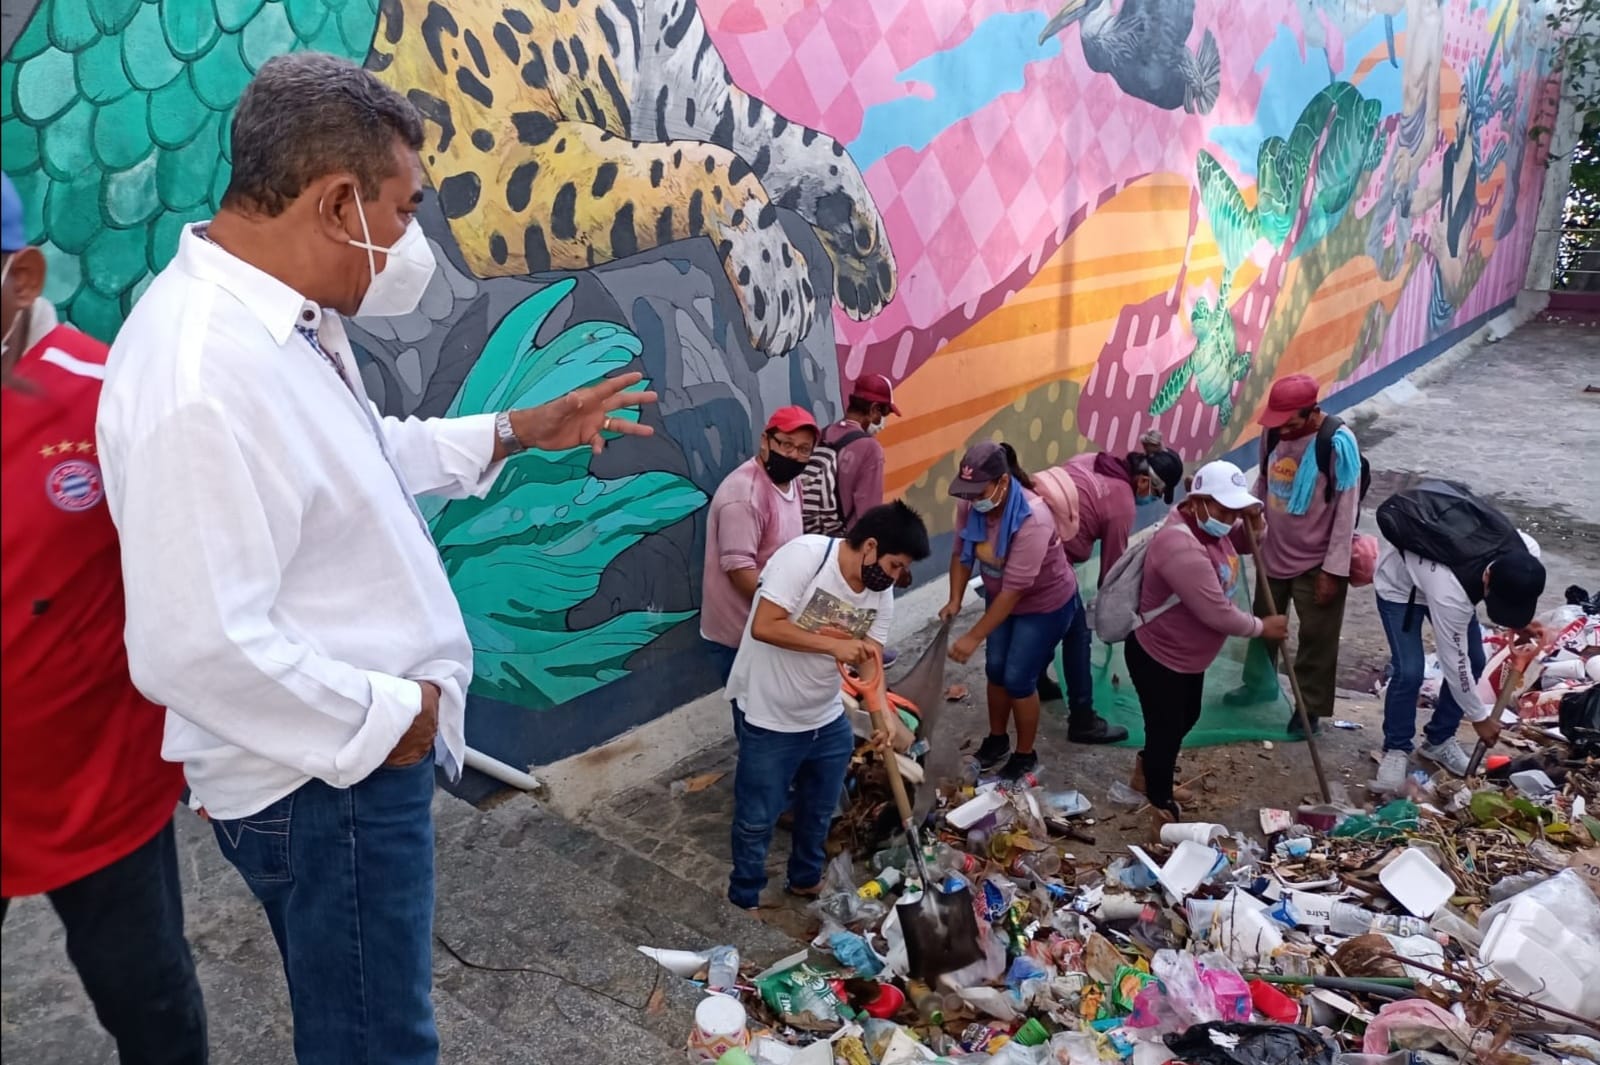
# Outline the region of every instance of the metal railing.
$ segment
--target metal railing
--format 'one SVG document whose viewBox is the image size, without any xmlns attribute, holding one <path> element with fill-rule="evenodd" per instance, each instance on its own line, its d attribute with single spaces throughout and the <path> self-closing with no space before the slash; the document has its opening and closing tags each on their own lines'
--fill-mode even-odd
<svg viewBox="0 0 1600 1065">
<path fill-rule="evenodd" d="M 1562 227 L 1553 231 L 1558 234 L 1558 246 L 1551 291 L 1600 292 L 1600 228 Z"/>
</svg>

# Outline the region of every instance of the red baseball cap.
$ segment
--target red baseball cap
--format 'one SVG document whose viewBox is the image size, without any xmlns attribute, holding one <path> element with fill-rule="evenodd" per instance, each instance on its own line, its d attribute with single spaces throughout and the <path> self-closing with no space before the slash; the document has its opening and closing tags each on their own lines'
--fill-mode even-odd
<svg viewBox="0 0 1600 1065">
<path fill-rule="evenodd" d="M 892 384 L 886 376 L 879 374 L 871 374 L 858 378 L 850 395 L 863 400 L 888 406 L 891 412 L 898 416 L 901 412 L 893 400 L 893 391 Z"/>
<path fill-rule="evenodd" d="M 1319 385 L 1315 378 L 1306 374 L 1294 374 L 1276 380 L 1270 388 L 1266 407 L 1258 419 L 1259 424 L 1266 428 L 1279 428 L 1302 411 L 1317 405 L 1319 397 Z"/>
<path fill-rule="evenodd" d="M 819 432 L 819 427 L 813 415 L 803 407 L 791 405 L 779 408 L 772 413 L 766 426 L 766 431 L 792 432 L 804 428 L 810 429 L 815 433 Z"/>
</svg>

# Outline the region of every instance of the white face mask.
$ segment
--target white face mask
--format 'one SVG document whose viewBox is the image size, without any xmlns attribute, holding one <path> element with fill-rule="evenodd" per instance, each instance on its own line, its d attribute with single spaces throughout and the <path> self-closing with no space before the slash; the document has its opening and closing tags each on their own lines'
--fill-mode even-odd
<svg viewBox="0 0 1600 1065">
<path fill-rule="evenodd" d="M 885 426 L 885 422 L 881 421 L 870 424 L 866 427 L 866 431 L 870 436 L 875 436 L 881 433 Z"/>
<path fill-rule="evenodd" d="M 389 248 L 373 245 L 359 193 L 356 202 L 365 241 L 349 241 L 351 246 L 364 249 L 368 252 L 371 283 L 356 313 L 357 317 L 390 317 L 403 316 L 414 312 L 436 269 L 436 260 L 419 223 L 413 219 L 400 239 Z M 375 253 L 386 254 L 386 263 L 381 273 L 375 268 Z"/>
</svg>

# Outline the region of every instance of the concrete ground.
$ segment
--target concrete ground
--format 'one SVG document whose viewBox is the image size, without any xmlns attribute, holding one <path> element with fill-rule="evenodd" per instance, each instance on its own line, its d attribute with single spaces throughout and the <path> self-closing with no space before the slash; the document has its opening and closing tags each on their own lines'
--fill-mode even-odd
<svg viewBox="0 0 1600 1065">
<path fill-rule="evenodd" d="M 480 811 L 442 794 L 438 799 L 438 889 L 435 997 L 446 1061 L 550 1064 L 679 1062 L 696 992 L 633 951 L 637 944 L 695 948 L 734 941 L 759 965 L 783 956 L 808 925 L 803 914 L 780 908 L 765 925 L 721 901 L 727 872 L 733 755 L 726 704 L 712 699 L 693 722 L 668 719 L 546 773 L 552 802 L 583 823 L 573 823 L 521 794 Z M 1354 421 L 1379 477 L 1368 510 L 1407 478 L 1426 471 L 1466 480 L 1517 517 L 1544 546 L 1552 605 L 1568 583 L 1600 584 L 1600 396 L 1581 393 L 1600 373 L 1592 330 L 1534 324 L 1437 372 L 1410 397 L 1404 383 Z M 183 810 L 178 816 L 188 929 L 206 994 L 216 1065 L 264 1065 L 291 1060 L 290 1027 L 279 962 L 265 921 L 235 873 L 221 859 L 207 827 Z M 14 903 L 4 925 L 0 1012 L 0 1057 L 28 1065 L 100 1065 L 117 1060 L 65 959 L 59 925 L 44 899 Z M 1185 775 L 1210 774 L 1191 815 L 1255 831 L 1258 807 L 1293 805 L 1316 791 L 1303 745 L 1253 743 L 1186 752 Z M 1047 713 L 1039 745 L 1045 785 L 1081 788 L 1096 805 L 1095 843 L 1074 850 L 1087 867 L 1139 837 L 1144 822 L 1109 805 L 1106 790 L 1130 771 L 1132 751 L 1066 744 L 1064 717 Z M 1372 699 L 1341 699 L 1338 715 L 1365 724 L 1363 731 L 1325 730 L 1319 743 L 1332 776 L 1355 786 L 1370 778 L 1379 714 Z M 1341 683 L 1353 691 L 1366 691 L 1386 658 L 1369 593 L 1359 593 L 1348 610 Z M 915 624 L 917 610 L 930 618 L 942 595 L 906 597 L 896 642 L 910 660 L 932 628 Z M 711 740 L 710 747 L 674 764 L 648 761 L 671 733 Z M 950 735 L 982 736 L 982 711 L 970 701 L 952 706 Z M 979 666 L 952 667 L 949 679 L 981 692 Z M 771 868 L 781 872 L 785 839 L 780 833 Z"/>
<path fill-rule="evenodd" d="M 1426 473 L 1462 480 L 1502 508 L 1541 544 L 1548 575 L 1545 606 L 1559 605 L 1568 584 L 1600 585 L 1600 410 L 1600 396 L 1582 391 L 1600 372 L 1600 348 L 1591 329 L 1535 322 L 1500 341 L 1420 372 L 1348 415 L 1375 471 L 1361 527 L 1375 532 L 1374 510 L 1388 495 Z M 729 738 L 608 801 L 589 805 L 584 817 L 591 828 L 713 892 L 725 890 L 736 746 Z M 1258 742 L 1186 750 L 1180 768 L 1182 778 L 1200 778 L 1198 800 L 1184 809 L 1186 818 L 1216 822 L 1259 835 L 1259 809 L 1319 801 L 1309 755 L 1303 743 Z M 1375 771 L 1374 753 L 1381 745 L 1381 705 L 1370 694 L 1387 660 L 1387 648 L 1370 588 L 1351 593 L 1341 650 L 1340 689 L 1336 717 L 1361 724 L 1361 730 L 1322 729 L 1317 745 L 1331 783 L 1344 784 L 1358 803 Z M 1067 743 L 1063 707 L 1048 703 L 1037 743 L 1044 787 L 1081 789 L 1095 805 L 1094 844 L 1074 844 L 1072 852 L 1087 868 L 1139 841 L 1148 830 L 1148 818 L 1110 804 L 1107 789 L 1130 775 L 1134 751 L 1119 747 L 1083 747 Z M 949 663 L 947 683 L 964 683 L 974 695 L 952 705 L 942 727 L 974 747 L 986 731 L 981 653 L 965 666 Z M 905 661 L 911 661 L 931 637 L 942 588 L 902 598 L 896 628 L 906 633 L 905 611 L 921 610 L 926 621 L 895 641 Z M 766 916 L 791 932 L 804 934 L 808 921 L 795 905 L 781 904 Z M 788 838 L 780 831 L 768 866 L 780 886 Z M 975 621 L 981 608 L 971 595 L 956 632 Z M 583 774 L 586 760 L 582 755 L 561 771 L 564 780 Z M 726 734 L 727 704 L 718 703 L 710 717 Z M 687 791 L 682 782 L 701 782 L 722 774 L 702 790 Z"/>
</svg>

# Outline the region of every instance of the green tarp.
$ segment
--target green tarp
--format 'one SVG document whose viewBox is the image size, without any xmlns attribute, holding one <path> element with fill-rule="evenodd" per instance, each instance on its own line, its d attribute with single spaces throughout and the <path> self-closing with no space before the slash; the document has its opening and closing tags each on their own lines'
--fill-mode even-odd
<svg viewBox="0 0 1600 1065">
<path fill-rule="evenodd" d="M 1244 659 L 1252 641 L 1229 637 L 1217 659 L 1206 672 L 1202 718 L 1185 739 L 1184 747 L 1193 747 L 1262 740 L 1290 742 L 1286 727 L 1293 708 L 1281 692 L 1267 692 L 1265 698 L 1246 706 L 1228 706 L 1222 697 L 1241 686 Z M 1144 723 L 1140 704 L 1127 672 L 1122 645 L 1107 645 L 1095 639 L 1091 652 L 1096 710 L 1111 723 L 1128 728 L 1129 736 L 1122 746 L 1142 746 L 1144 738 Z M 1099 577 L 1099 548 L 1087 563 L 1076 567 L 1081 588 L 1086 598 L 1091 597 Z M 1241 580 L 1238 598 L 1241 608 L 1249 610 L 1248 582 Z M 1056 655 L 1056 677 L 1063 677 L 1060 648 Z M 1249 653 L 1265 654 L 1258 646 Z"/>
</svg>

